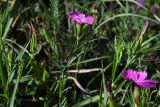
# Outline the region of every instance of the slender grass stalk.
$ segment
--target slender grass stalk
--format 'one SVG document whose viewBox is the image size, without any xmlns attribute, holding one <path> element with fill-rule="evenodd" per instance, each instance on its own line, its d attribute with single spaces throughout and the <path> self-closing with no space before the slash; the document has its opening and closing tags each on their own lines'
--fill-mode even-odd
<svg viewBox="0 0 160 107">
<path fill-rule="evenodd" d="M 20 74 L 20 70 L 18 70 L 16 82 L 12 93 L 11 100 L 9 106 L 10 107 L 14 107 L 15 97 L 16 99 L 16 94 L 18 87 L 19 82 L 21 73 Z"/>
<path fill-rule="evenodd" d="M 96 33 L 97 31 L 101 26 L 110 21 L 115 19 L 116 18 L 124 17 L 127 16 L 138 17 L 149 21 L 153 22 L 157 24 L 158 24 L 160 23 L 155 20 L 148 17 L 137 14 L 129 13 L 122 13 L 124 14 L 119 14 L 112 17 L 99 24 L 95 29 Z"/>
</svg>

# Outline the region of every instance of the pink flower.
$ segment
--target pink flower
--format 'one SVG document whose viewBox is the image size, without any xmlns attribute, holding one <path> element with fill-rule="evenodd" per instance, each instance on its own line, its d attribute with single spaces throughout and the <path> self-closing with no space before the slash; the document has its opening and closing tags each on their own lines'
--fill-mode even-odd
<svg viewBox="0 0 160 107">
<path fill-rule="evenodd" d="M 78 24 L 85 24 L 92 25 L 94 22 L 94 18 L 91 16 L 86 16 L 86 15 L 82 13 L 72 12 L 74 13 L 69 13 L 69 17 Z"/>
<path fill-rule="evenodd" d="M 135 10 L 138 12 L 143 5 L 145 4 L 145 0 L 137 0 L 136 3 L 137 1 L 138 5 L 135 5 Z"/>
<path fill-rule="evenodd" d="M 158 81 L 154 80 L 150 80 L 146 79 L 147 75 L 148 75 L 146 71 L 138 71 L 130 69 L 129 69 L 123 73 L 123 77 L 134 82 L 136 85 L 147 88 L 154 88 L 156 83 L 160 83 Z"/>
<path fill-rule="evenodd" d="M 154 14 L 159 13 L 160 9 L 160 5 L 156 4 L 155 4 L 151 6 L 151 12 Z"/>
</svg>

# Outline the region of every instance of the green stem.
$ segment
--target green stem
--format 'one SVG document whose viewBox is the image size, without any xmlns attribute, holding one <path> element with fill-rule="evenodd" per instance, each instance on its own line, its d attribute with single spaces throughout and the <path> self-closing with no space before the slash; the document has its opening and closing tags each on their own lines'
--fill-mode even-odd
<svg viewBox="0 0 160 107">
<path fill-rule="evenodd" d="M 76 51 L 79 46 L 79 42 L 81 37 L 80 38 L 81 34 L 81 25 L 77 24 L 76 25 L 76 45 L 74 50 L 73 53 L 76 52 Z"/>
<path fill-rule="evenodd" d="M 81 25 L 77 24 L 76 25 L 76 31 L 77 41 L 81 40 L 80 39 L 81 31 Z"/>
</svg>

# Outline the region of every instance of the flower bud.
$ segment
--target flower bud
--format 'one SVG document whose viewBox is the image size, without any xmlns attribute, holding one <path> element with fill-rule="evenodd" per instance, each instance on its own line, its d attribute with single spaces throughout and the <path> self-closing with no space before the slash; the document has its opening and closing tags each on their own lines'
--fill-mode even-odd
<svg viewBox="0 0 160 107">
<path fill-rule="evenodd" d="M 138 104 L 140 96 L 140 88 L 137 86 L 134 87 L 133 97 L 136 105 Z"/>
<path fill-rule="evenodd" d="M 151 6 L 151 13 L 156 14 L 160 11 L 160 6 L 157 4 L 153 4 L 155 5 Z"/>
<path fill-rule="evenodd" d="M 111 85 L 110 81 L 107 81 L 107 85 L 108 97 L 109 107 L 117 107 L 117 103 L 116 102 L 113 94 L 112 93 Z"/>
</svg>

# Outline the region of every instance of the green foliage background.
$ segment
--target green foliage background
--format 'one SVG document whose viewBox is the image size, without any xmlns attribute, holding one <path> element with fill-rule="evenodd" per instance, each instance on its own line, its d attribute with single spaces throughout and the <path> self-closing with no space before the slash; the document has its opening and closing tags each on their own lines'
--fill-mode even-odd
<svg viewBox="0 0 160 107">
<path fill-rule="evenodd" d="M 155 1 L 151 0 L 146 1 L 139 11 L 135 11 L 135 7 L 138 3 L 134 0 L 79 0 L 14 0 L 2 0 L 0 3 L 0 80 L 0 106 L 5 107 L 26 107 L 30 106 L 37 107 L 95 107 L 121 107 L 125 106 L 130 107 L 145 107 L 160 106 L 160 97 L 159 86 L 153 89 L 140 88 L 139 103 L 135 102 L 133 91 L 134 84 L 125 80 L 122 76 L 122 74 L 125 70 L 130 68 L 138 70 L 148 70 L 148 78 L 156 79 L 160 79 L 160 64 L 159 66 L 160 58 L 159 50 L 160 48 L 160 35 L 159 31 L 160 20 L 158 11 L 154 13 L 150 10 L 155 3 L 160 4 L 159 0 Z M 95 20 L 93 25 L 87 25 L 83 24 L 78 27 L 75 22 L 70 19 L 68 15 L 71 12 L 81 12 L 93 16 Z M 145 31 L 144 29 L 145 23 L 149 23 Z M 112 91 L 107 90 L 109 85 L 111 85 Z M 106 85 L 108 80 L 112 84 Z M 110 94 L 114 98 L 110 100 Z"/>
</svg>

